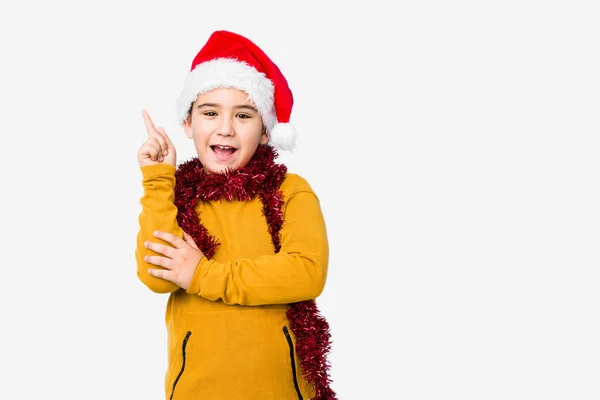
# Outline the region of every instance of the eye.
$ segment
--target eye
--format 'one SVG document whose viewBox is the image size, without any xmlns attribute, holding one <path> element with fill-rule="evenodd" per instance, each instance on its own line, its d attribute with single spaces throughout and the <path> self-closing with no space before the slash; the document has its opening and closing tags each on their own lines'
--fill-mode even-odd
<svg viewBox="0 0 600 400">
<path fill-rule="evenodd" d="M 241 113 L 237 115 L 238 117 L 242 119 L 246 119 L 251 118 L 251 116 L 246 114 Z"/>
<path fill-rule="evenodd" d="M 213 111 L 208 111 L 202 114 L 206 116 L 212 117 L 218 115 Z"/>
</svg>

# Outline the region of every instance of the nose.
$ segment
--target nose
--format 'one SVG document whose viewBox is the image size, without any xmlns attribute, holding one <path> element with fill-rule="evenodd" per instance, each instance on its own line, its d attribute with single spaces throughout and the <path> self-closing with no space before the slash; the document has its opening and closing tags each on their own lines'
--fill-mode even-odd
<svg viewBox="0 0 600 400">
<path fill-rule="evenodd" d="M 221 136 L 231 136 L 235 133 L 234 132 L 232 121 L 229 120 L 231 119 L 224 117 L 226 118 L 222 118 L 220 126 L 218 127 L 217 134 Z"/>
</svg>

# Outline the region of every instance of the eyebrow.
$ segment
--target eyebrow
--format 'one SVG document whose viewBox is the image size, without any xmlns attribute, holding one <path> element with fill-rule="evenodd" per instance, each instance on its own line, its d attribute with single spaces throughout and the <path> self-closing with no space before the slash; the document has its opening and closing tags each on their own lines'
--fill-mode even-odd
<svg viewBox="0 0 600 400">
<path fill-rule="evenodd" d="M 221 105 L 217 103 L 203 103 L 198 105 L 196 108 L 199 109 L 203 107 L 210 107 L 217 108 L 221 107 Z M 247 109 L 252 110 L 258 113 L 258 109 L 256 107 L 249 105 L 237 105 L 232 108 L 239 109 Z"/>
</svg>

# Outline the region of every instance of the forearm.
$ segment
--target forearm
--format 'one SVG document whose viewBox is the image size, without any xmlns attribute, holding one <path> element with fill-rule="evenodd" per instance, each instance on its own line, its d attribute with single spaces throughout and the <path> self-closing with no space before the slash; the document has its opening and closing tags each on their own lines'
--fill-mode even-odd
<svg viewBox="0 0 600 400">
<path fill-rule="evenodd" d="M 276 304 L 284 304 L 313 299 L 320 295 L 325 285 L 327 270 L 327 256 L 322 254 L 298 254 L 280 253 L 275 255 L 265 256 L 254 259 L 244 259 L 220 263 L 213 260 L 202 260 L 199 264 L 191 284 L 187 291 L 191 294 L 196 294 L 210 300 L 221 300 L 227 304 L 255 305 Z"/>
<path fill-rule="evenodd" d="M 142 183 L 144 190 L 143 195 L 140 201 L 142 208 L 139 218 L 139 228 L 137 239 L 135 255 L 137 264 L 137 276 L 148 288 L 157 293 L 169 293 L 179 289 L 177 285 L 169 281 L 154 277 L 148 274 L 148 268 L 162 268 L 148 263 L 143 259 L 147 255 L 159 255 L 154 252 L 145 248 L 143 243 L 150 241 L 167 244 L 154 236 L 154 231 L 158 230 L 168 232 L 183 238 L 183 232 L 177 223 L 177 209 L 174 204 L 175 167 L 170 165 L 154 165 L 141 168 L 143 179 Z"/>
<path fill-rule="evenodd" d="M 247 258 L 228 261 L 221 263 L 214 260 L 201 260 L 195 272 L 188 293 L 196 294 L 211 300 L 221 300 L 227 304 L 255 305 L 274 304 L 284 304 L 313 299 L 319 296 L 324 289 L 328 267 L 329 248 L 325 224 L 318 199 L 311 193 L 302 193 L 291 197 L 285 208 L 285 223 L 281 231 L 281 251 L 274 255 L 265 255 L 251 259 Z"/>
</svg>

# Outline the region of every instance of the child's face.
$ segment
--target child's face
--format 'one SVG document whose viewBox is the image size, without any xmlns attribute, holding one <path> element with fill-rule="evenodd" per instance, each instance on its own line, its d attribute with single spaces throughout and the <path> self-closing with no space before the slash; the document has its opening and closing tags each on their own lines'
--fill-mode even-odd
<svg viewBox="0 0 600 400">
<path fill-rule="evenodd" d="M 208 172 L 224 172 L 227 168 L 238 169 L 246 166 L 256 151 L 259 145 L 268 143 L 268 137 L 263 131 L 262 119 L 256 107 L 245 92 L 231 88 L 220 88 L 199 95 L 192 106 L 191 115 L 184 124 L 184 129 L 188 137 L 192 138 L 200 161 Z"/>
</svg>

